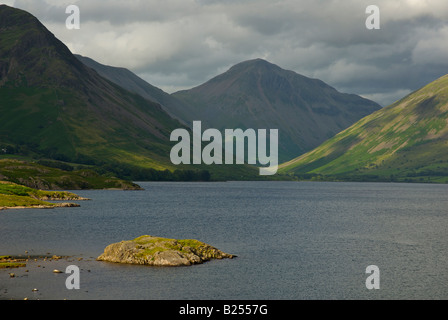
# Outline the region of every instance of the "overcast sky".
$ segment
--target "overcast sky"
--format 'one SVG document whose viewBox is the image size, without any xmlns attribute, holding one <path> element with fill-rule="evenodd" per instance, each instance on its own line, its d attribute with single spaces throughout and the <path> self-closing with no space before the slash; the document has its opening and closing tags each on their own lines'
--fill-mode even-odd
<svg viewBox="0 0 448 320">
<path fill-rule="evenodd" d="M 208 0 L 70 0 L 0 0 L 0 2 L 23 9 L 33 14 L 73 52 L 89 57 L 101 63 L 114 66 L 126 67 L 150 83 L 170 93 L 182 89 L 194 87 L 225 71 L 234 64 L 254 58 L 263 58 L 285 69 L 289 69 L 306 76 L 320 79 L 342 92 L 358 94 L 371 99 L 385 106 L 443 75 L 448 73 L 448 0 L 403 0 L 399 1 L 371 0 Z M 69 4 L 76 4 L 80 10 L 81 25 L 79 30 L 68 30 L 64 24 L 68 16 L 64 11 Z M 371 4 L 377 5 L 380 10 L 380 30 L 368 30 L 364 24 L 367 18 L 366 7 Z"/>
</svg>

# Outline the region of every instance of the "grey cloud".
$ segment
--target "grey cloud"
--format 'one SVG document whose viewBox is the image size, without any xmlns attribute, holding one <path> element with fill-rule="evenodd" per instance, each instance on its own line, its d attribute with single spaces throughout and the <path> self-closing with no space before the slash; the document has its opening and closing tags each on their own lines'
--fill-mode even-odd
<svg viewBox="0 0 448 320">
<path fill-rule="evenodd" d="M 448 52 L 448 3 L 443 0 L 434 0 L 430 3 L 421 1 L 396 1 L 376 0 L 381 12 L 381 30 L 369 30 L 365 28 L 366 8 L 370 1 L 348 0 L 344 1 L 330 0 L 225 0 L 148 0 L 112 1 L 90 0 L 67 1 L 45 0 L 17 0 L 15 6 L 25 9 L 35 15 L 73 51 L 107 64 L 126 67 L 138 74 L 152 84 L 171 92 L 179 88 L 193 87 L 226 70 L 232 65 L 245 60 L 260 57 L 309 77 L 317 77 L 341 91 L 369 96 L 384 105 L 394 102 L 397 95 L 414 90 L 448 72 L 448 64 L 445 57 Z M 67 31 L 64 27 L 66 17 L 65 6 L 74 3 L 81 8 L 81 30 L 75 32 Z"/>
</svg>

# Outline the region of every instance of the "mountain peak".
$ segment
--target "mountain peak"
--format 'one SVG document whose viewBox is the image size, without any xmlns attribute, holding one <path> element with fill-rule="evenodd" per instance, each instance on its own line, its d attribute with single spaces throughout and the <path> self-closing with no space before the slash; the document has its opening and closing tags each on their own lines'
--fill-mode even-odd
<svg viewBox="0 0 448 320">
<path fill-rule="evenodd" d="M 254 71 L 256 70 L 258 72 L 262 71 L 283 70 L 278 66 L 272 63 L 260 58 L 256 58 L 256 59 L 247 60 L 236 64 L 229 69 L 228 72 L 233 72 L 250 71 Z"/>
<path fill-rule="evenodd" d="M 268 62 L 268 61 L 261 58 L 254 58 L 256 59 L 252 59 L 240 62 L 233 66 L 232 68 L 242 67 L 255 66 L 276 66 L 275 64 Z"/>
<path fill-rule="evenodd" d="M 4 5 L 0 6 L 0 30 L 2 35 L 0 41 L 0 86 L 8 85 L 16 86 L 24 84 L 42 87 L 51 87 L 70 86 L 75 84 L 79 78 L 80 73 L 85 71 L 85 66 L 73 56 L 68 48 L 51 33 L 39 20 L 29 13 L 25 11 Z"/>
<path fill-rule="evenodd" d="M 93 164 L 97 161 L 137 163 L 149 163 L 155 167 L 164 169 L 171 165 L 169 161 L 169 132 L 180 126 L 179 122 L 173 119 L 161 109 L 160 105 L 128 91 L 102 77 L 94 70 L 86 66 L 75 57 L 66 46 L 41 24 L 37 19 L 27 12 L 6 6 L 0 6 L 0 115 L 0 142 L 27 155 L 37 155 L 52 159 Z"/>
<path fill-rule="evenodd" d="M 343 94 L 320 80 L 308 78 L 293 71 L 286 70 L 263 59 L 253 59 L 236 64 L 227 71 L 194 88 L 178 92 L 173 95 L 188 106 L 180 116 L 188 123 L 194 120 L 201 120 L 204 127 L 216 128 L 220 130 L 231 127 L 244 129 L 249 128 L 258 129 L 279 128 L 281 137 L 279 145 L 279 157 L 280 161 L 286 160 L 313 148 L 363 117 L 379 109 L 379 105 L 371 101 L 355 95 Z"/>
<path fill-rule="evenodd" d="M 35 26 L 39 26 L 43 27 L 39 20 L 29 13 L 23 10 L 8 6 L 4 4 L 0 4 L 0 29 L 10 28 L 16 26 L 20 26 L 22 27 L 31 23 Z"/>
</svg>

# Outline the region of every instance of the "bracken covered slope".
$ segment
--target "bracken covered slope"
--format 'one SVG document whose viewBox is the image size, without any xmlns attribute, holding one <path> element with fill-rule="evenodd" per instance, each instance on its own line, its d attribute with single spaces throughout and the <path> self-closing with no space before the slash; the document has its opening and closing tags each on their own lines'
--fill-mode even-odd
<svg viewBox="0 0 448 320">
<path fill-rule="evenodd" d="M 304 177 L 311 177 L 321 175 L 338 179 L 361 180 L 420 181 L 448 182 L 448 74 L 438 79 L 389 106 L 378 111 L 364 118 L 315 149 L 299 157 L 280 166 L 280 172 L 292 173 Z"/>
</svg>

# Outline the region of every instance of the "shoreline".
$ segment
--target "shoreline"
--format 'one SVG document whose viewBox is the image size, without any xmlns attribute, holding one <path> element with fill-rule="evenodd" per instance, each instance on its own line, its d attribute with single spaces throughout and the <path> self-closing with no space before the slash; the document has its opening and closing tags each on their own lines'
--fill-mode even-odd
<svg viewBox="0 0 448 320">
<path fill-rule="evenodd" d="M 4 285 L 0 290 L 0 301 L 23 300 L 83 300 L 91 298 L 88 287 L 84 288 L 84 283 L 89 283 L 88 279 L 91 272 L 95 270 L 95 266 L 98 262 L 92 257 L 81 254 L 69 255 L 48 254 L 16 255 L 10 255 L 10 259 L 24 265 L 0 268 L 0 278 Z M 82 279 L 83 290 L 68 290 L 65 283 L 68 276 L 67 269 L 71 264 L 79 267 Z"/>
<path fill-rule="evenodd" d="M 43 205 L 25 206 L 13 206 L 15 207 L 0 206 L 0 211 L 5 210 L 10 210 L 29 209 L 51 209 L 63 207 L 80 207 L 80 205 L 79 204 L 71 203 L 60 203 L 62 204 L 47 205 Z"/>
</svg>

